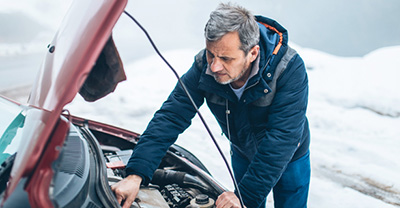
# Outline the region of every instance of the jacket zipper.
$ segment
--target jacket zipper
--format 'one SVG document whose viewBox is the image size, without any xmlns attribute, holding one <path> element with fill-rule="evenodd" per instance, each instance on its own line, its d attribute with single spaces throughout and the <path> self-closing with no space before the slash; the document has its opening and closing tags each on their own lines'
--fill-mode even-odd
<svg viewBox="0 0 400 208">
<path fill-rule="evenodd" d="M 230 112 L 229 108 L 228 103 L 229 102 L 227 98 L 226 100 L 226 113 L 225 111 L 226 115 L 226 118 L 227 132 L 228 135 L 227 136 L 230 143 L 231 143 L 230 127 L 229 122 L 229 116 Z"/>
<path fill-rule="evenodd" d="M 245 91 L 254 86 L 258 84 L 259 82 L 259 80 L 256 81 L 256 82 L 249 86 L 245 86 L 247 87 L 243 90 Z M 266 69 L 267 65 L 268 65 L 271 58 L 271 56 L 267 61 L 267 62 L 264 67 L 263 66 L 262 72 Z"/>
<path fill-rule="evenodd" d="M 227 136 L 230 143 L 230 144 L 232 143 L 231 138 L 230 129 L 229 118 L 230 112 L 228 102 L 229 102 L 228 99 L 224 99 L 226 100 L 226 113 L 225 111 L 226 117 L 227 133 L 228 134 Z M 259 82 L 259 80 L 258 80 L 253 84 L 251 85 L 246 87 L 244 90 L 245 91 L 254 86 L 258 84 Z M 263 71 L 264 71 L 268 65 L 271 58 L 271 56 L 267 61 L 267 62 L 263 68 L 262 72 Z M 256 145 L 258 149 L 258 145 L 256 141 Z M 231 150 L 231 154 L 232 156 L 232 152 Z M 220 135 L 223 135 L 223 131 L 222 134 Z"/>
</svg>

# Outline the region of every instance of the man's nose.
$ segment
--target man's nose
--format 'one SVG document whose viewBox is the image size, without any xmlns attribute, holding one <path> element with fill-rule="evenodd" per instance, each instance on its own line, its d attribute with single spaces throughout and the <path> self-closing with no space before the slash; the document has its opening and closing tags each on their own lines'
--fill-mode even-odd
<svg viewBox="0 0 400 208">
<path fill-rule="evenodd" d="M 223 66 L 221 62 L 216 58 L 215 57 L 212 61 L 211 65 L 210 67 L 212 72 L 217 73 L 215 72 L 219 72 L 223 70 Z"/>
</svg>

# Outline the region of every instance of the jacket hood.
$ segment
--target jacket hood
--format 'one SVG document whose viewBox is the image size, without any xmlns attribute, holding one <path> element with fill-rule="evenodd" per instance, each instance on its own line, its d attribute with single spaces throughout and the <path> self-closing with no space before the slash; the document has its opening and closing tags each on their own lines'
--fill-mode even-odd
<svg viewBox="0 0 400 208">
<path fill-rule="evenodd" d="M 287 49 L 288 41 L 288 34 L 287 30 L 276 21 L 272 19 L 262 16 L 255 16 L 257 21 L 259 25 L 260 33 L 260 40 L 259 44 L 261 49 L 260 52 L 260 67 L 261 73 L 264 73 L 266 67 L 266 63 L 272 66 L 278 64 L 273 62 L 276 56 L 281 57 Z M 274 67 L 270 67 L 273 69 Z"/>
</svg>

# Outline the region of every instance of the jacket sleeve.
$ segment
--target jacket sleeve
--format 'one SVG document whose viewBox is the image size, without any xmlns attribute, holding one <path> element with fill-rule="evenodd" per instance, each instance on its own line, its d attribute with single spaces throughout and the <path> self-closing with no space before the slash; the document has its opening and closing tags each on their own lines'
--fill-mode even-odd
<svg viewBox="0 0 400 208">
<path fill-rule="evenodd" d="M 176 140 L 179 134 L 183 132 L 191 123 L 192 118 L 196 115 L 196 111 L 188 97 L 179 83 L 178 82 L 174 89 L 158 111 L 154 115 L 143 134 L 141 136 L 133 151 L 132 155 L 127 165 L 126 169 L 127 175 L 135 174 L 141 176 L 143 180 L 142 184 L 147 185 L 151 180 L 153 174 L 159 165 L 167 150 Z M 195 60 L 195 62 L 186 74 L 182 76 L 182 80 L 192 97 L 197 106 L 200 107 L 204 101 L 204 94 L 196 87 L 200 76 L 201 70 Z"/>
<path fill-rule="evenodd" d="M 300 144 L 306 120 L 306 112 L 308 97 L 308 80 L 305 67 L 303 62 L 299 55 L 295 55 L 292 59 L 283 73 L 278 80 L 275 97 L 270 107 L 270 111 L 264 137 L 258 146 L 257 151 L 246 172 L 239 184 L 239 188 L 245 204 L 248 207 L 258 207 L 278 181 L 294 154 Z"/>
</svg>

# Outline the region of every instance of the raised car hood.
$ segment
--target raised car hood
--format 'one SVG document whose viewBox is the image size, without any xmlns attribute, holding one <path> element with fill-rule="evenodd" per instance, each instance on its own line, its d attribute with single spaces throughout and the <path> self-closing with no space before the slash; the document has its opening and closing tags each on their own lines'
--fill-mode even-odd
<svg viewBox="0 0 400 208">
<path fill-rule="evenodd" d="M 29 131 L 24 132 L 24 144 L 19 147 L 12 171 L 6 194 L 7 197 L 15 188 L 21 178 L 29 175 L 30 171 L 34 169 L 48 141 L 65 105 L 72 101 L 88 76 L 104 46 L 111 36 L 112 29 L 126 6 L 128 0 L 84 0 L 86 1 L 74 0 L 52 42 L 48 46 L 47 53 L 41 67 L 40 72 L 32 89 L 28 103 L 35 108 L 26 112 L 26 116 L 25 125 L 30 126 Z"/>
</svg>

